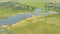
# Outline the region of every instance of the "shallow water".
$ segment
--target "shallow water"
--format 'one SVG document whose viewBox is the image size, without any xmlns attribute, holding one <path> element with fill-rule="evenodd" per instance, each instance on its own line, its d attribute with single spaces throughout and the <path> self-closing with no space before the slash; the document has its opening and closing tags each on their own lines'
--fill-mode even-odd
<svg viewBox="0 0 60 34">
<path fill-rule="evenodd" d="M 6 19 L 0 20 L 0 25 L 8 25 L 13 24 L 25 18 L 32 17 L 26 14 L 20 14 L 22 15 L 18 14 L 20 15 L 12 16 Z"/>
</svg>

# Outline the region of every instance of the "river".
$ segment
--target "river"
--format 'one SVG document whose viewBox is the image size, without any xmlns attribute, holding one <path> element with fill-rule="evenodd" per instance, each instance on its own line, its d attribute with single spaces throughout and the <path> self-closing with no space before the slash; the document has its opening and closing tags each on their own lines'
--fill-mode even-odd
<svg viewBox="0 0 60 34">
<path fill-rule="evenodd" d="M 0 20 L 0 26 L 5 25 L 9 25 L 17 23 L 19 21 L 23 20 L 23 19 L 32 17 L 32 15 L 37 16 L 44 16 L 50 14 L 57 14 L 57 12 L 52 12 L 54 11 L 49 12 L 45 12 L 41 14 L 41 11 L 43 10 L 39 9 L 35 9 L 35 11 L 33 12 L 28 13 L 24 14 L 17 14 L 16 16 L 12 16 L 5 19 Z"/>
</svg>

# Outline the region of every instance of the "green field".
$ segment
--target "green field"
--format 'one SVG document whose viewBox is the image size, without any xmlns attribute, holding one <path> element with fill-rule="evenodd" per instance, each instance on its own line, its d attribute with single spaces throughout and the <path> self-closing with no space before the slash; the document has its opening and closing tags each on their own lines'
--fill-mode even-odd
<svg viewBox="0 0 60 34">
<path fill-rule="evenodd" d="M 8 34 L 7 31 L 6 33 L 4 29 L 0 29 L 0 34 Z"/>
<path fill-rule="evenodd" d="M 60 1 L 60 0 L 11 0 L 11 2 L 10 1 L 9 2 L 6 1 L 6 2 L 0 3 L 0 19 L 7 18 L 11 16 L 14 16 L 18 14 L 21 14 L 21 13 L 28 13 L 28 12 L 33 12 L 35 8 L 41 8 L 42 9 L 43 8 L 43 10 L 41 12 L 44 13 L 46 11 L 46 12 L 52 11 L 52 12 L 55 11 L 55 12 L 58 12 L 58 14 L 51 14 L 51 15 L 47 15 L 47 16 L 33 16 L 31 18 L 27 18 L 25 19 L 16 23 L 16 24 L 8 25 L 8 26 L 1 26 L 3 28 L 7 29 L 9 31 L 9 33 L 11 33 L 11 34 L 60 34 L 60 3 L 59 6 L 56 4 L 56 6 L 53 6 L 51 9 L 49 7 L 51 7 L 51 6 L 45 7 L 45 5 L 49 5 L 48 2 L 53 2 L 53 1 Z M 0 31 L 2 34 L 5 34 L 5 33 L 7 34 L 4 30 L 0 30 Z M 15 2 L 14 4 L 13 2 Z M 47 9 L 44 9 L 47 8 Z M 22 3 L 20 4 L 20 3 Z M 10 5 L 10 4 L 12 4 Z M 56 7 L 58 7 L 56 8 Z M 12 3 L 11 2 L 12 2 Z"/>
<path fill-rule="evenodd" d="M 29 12 L 33 12 L 35 8 L 36 7 L 27 6 L 29 5 L 24 5 L 20 3 L 16 2 L 12 2 L 11 1 L 7 2 L 1 2 L 0 5 L 0 19 L 2 19 L 7 18 L 11 16 L 15 16 L 17 14 L 25 13 Z M 3 15 L 3 16 L 2 17 L 2 15 Z"/>
<path fill-rule="evenodd" d="M 17 2 L 22 3 L 22 4 L 31 6 L 39 8 L 43 8 L 46 3 L 48 2 L 59 1 L 60 1 L 60 0 L 10 0 L 13 2 Z M 5 0 L 7 1 L 9 0 Z"/>
<path fill-rule="evenodd" d="M 36 7 L 41 8 L 43 8 L 46 3 L 48 2 L 59 1 L 60 1 L 60 0 L 17 0 L 17 2 L 19 2 L 23 4 Z"/>
<path fill-rule="evenodd" d="M 12 15 L 16 15 L 17 13 L 27 13 L 27 12 L 32 12 L 35 8 L 44 8 L 45 5 L 47 4 L 47 2 L 59 1 L 59 0 L 45 0 L 45 1 L 44 0 L 10 0 L 9 2 L 8 0 L 0 0 L 3 1 L 3 2 L 0 3 L 0 19 L 3 19 L 12 16 Z M 5 2 L 4 2 L 5 1 Z M 20 4 L 19 3 L 20 3 Z M 3 15 L 3 16 L 2 16 Z"/>
<path fill-rule="evenodd" d="M 60 34 L 60 16 L 56 14 L 57 15 L 53 15 L 42 17 L 37 16 L 37 17 L 28 18 L 17 23 L 10 26 L 4 27 L 5 28 L 10 32 L 13 34 Z"/>
</svg>

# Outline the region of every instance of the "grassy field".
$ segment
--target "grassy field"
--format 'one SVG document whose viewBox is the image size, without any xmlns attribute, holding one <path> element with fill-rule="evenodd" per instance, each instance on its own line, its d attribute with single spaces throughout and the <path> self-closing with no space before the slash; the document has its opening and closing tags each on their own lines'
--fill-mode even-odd
<svg viewBox="0 0 60 34">
<path fill-rule="evenodd" d="M 0 29 L 0 34 L 8 34 L 4 29 Z"/>
<path fill-rule="evenodd" d="M 13 34 L 60 34 L 60 16 L 58 15 L 49 15 L 51 16 L 40 17 L 40 16 L 29 18 L 28 18 L 17 23 L 10 26 L 4 27 L 5 28 L 8 30 L 10 31 L 8 32 L 11 32 Z"/>
<path fill-rule="evenodd" d="M 28 19 L 22 20 L 23 21 L 17 22 L 16 24 L 10 25 L 9 26 L 6 26 L 4 27 L 3 25 L 2 28 L 4 28 L 7 29 L 11 34 L 60 34 L 60 14 L 55 14 L 55 15 L 48 15 L 48 16 L 33 16 L 32 18 L 27 18 Z M 44 6 L 47 2 L 52 2 L 52 1 L 59 1 L 59 0 L 16 0 L 18 2 L 22 3 L 23 5 L 32 6 L 32 7 L 37 7 L 37 8 L 44 8 Z M 7 17 L 12 15 L 14 15 L 19 13 L 24 13 L 24 11 L 23 12 L 20 12 L 21 11 L 17 12 L 18 10 L 16 10 L 14 9 L 14 10 L 11 10 L 12 8 L 11 9 L 10 8 L 7 10 L 7 8 L 2 8 L 0 9 L 0 15 L 1 17 L 5 17 L 5 16 Z M 26 8 L 23 6 L 24 8 L 23 9 Z M 2 12 L 3 10 L 4 12 Z M 0 30 L 1 32 L 2 30 Z M 8 11 L 10 11 L 8 12 Z M 2 16 L 2 15 L 4 15 Z M 12 12 L 13 11 L 13 12 Z M 16 12 L 15 12 L 16 11 Z M 6 13 L 5 13 L 6 12 Z M 60 13 L 60 12 L 59 12 Z"/>
<path fill-rule="evenodd" d="M 22 3 L 14 2 L 16 3 L 12 2 L 1 2 L 0 5 L 0 19 L 3 19 L 8 17 L 13 16 L 17 14 L 25 13 L 29 12 L 33 12 L 35 8 L 30 6 L 21 4 Z M 3 16 L 2 17 L 2 15 L 3 15 Z"/>
<path fill-rule="evenodd" d="M 44 0 L 46 1 L 42 0 L 12 0 L 8 2 L 7 1 L 9 0 L 1 0 L 2 1 L 3 1 L 1 4 L 0 2 L 0 19 L 6 18 L 12 16 L 10 15 L 15 15 L 19 13 L 21 13 L 32 12 L 30 11 L 31 9 L 34 10 L 34 6 L 36 8 L 44 8 L 44 7 L 47 3 L 48 2 L 58 1 L 60 0 L 52 0 L 54 1 L 50 0 Z M 16 4 L 12 2 L 17 2 L 22 4 Z M 6 1 L 5 4 L 4 1 Z M 31 8 L 32 9 L 29 8 L 30 6 Z M 10 2 L 10 3 L 9 4 L 9 2 Z M 21 10 L 23 11 L 20 11 Z M 3 16 L 2 17 L 2 15 L 3 15 Z"/>
<path fill-rule="evenodd" d="M 48 2 L 59 1 L 60 1 L 60 0 L 17 0 L 17 2 L 19 2 L 23 4 L 36 7 L 41 8 L 43 8 L 46 3 Z"/>
<path fill-rule="evenodd" d="M 0 0 L 0 2 L 6 2 L 10 0 L 8 0 Z"/>
<path fill-rule="evenodd" d="M 60 1 L 60 0 L 11 0 L 9 1 L 16 2 L 22 3 L 22 4 L 31 6 L 39 8 L 43 8 L 46 3 L 48 2 L 59 1 Z M 6 1 L 8 1 L 8 0 L 4 0 Z M 3 1 L 5 1 L 3 0 L 1 0 Z"/>
</svg>

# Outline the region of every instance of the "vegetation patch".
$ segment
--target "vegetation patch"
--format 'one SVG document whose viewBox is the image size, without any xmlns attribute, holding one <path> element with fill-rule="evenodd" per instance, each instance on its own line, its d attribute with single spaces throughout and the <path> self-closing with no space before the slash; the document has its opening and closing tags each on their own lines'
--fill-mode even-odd
<svg viewBox="0 0 60 34">
<path fill-rule="evenodd" d="M 21 21 L 13 25 L 11 25 L 3 28 L 7 28 L 5 29 L 9 30 L 9 32 L 11 32 L 13 34 L 60 34 L 59 30 L 60 32 L 60 16 L 58 15 L 50 15 L 50 18 L 49 16 L 41 17 L 37 17 L 24 20 Z"/>
</svg>

